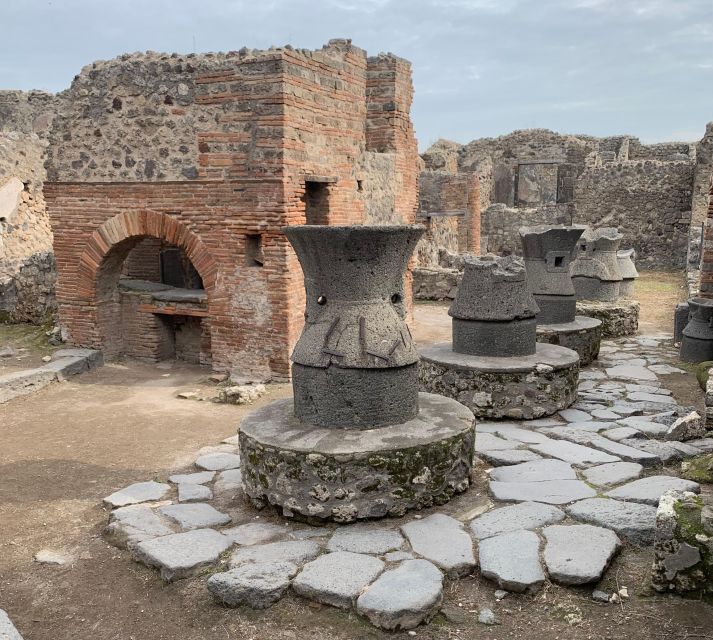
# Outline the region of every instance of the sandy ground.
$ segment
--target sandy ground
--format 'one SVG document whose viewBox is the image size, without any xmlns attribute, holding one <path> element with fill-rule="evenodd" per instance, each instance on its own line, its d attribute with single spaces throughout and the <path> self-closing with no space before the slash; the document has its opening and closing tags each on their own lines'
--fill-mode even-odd
<svg viewBox="0 0 713 640">
<path fill-rule="evenodd" d="M 206 370 L 186 365 L 150 365 L 129 362 L 110 365 L 0 406 L 0 607 L 7 610 L 26 640 L 116 640 L 335 639 L 409 637 L 404 633 L 384 634 L 350 613 L 315 605 L 290 595 L 268 611 L 228 610 L 213 603 L 199 579 L 164 585 L 154 571 L 131 561 L 128 553 L 109 546 L 100 536 L 108 515 L 101 505 L 102 497 L 131 482 L 166 478 L 168 474 L 189 466 L 199 448 L 234 434 L 247 408 L 176 399 L 177 391 L 207 389 Z M 548 639 L 681 639 L 713 638 L 713 608 L 700 602 L 651 595 L 646 587 L 651 552 L 623 552 L 601 586 L 609 591 L 626 584 L 633 597 L 621 606 L 595 604 L 590 598 L 591 588 L 565 589 L 550 585 L 536 596 L 510 596 L 496 604 L 493 585 L 477 577 L 447 587 L 445 612 L 415 634 L 420 638 L 504 640 L 510 638 Z M 673 277 L 662 295 L 654 292 L 657 280 L 642 279 L 652 296 L 642 296 L 642 325 L 652 332 L 669 329 L 672 308 L 677 298 Z M 413 329 L 420 343 L 449 338 L 449 321 L 444 305 L 417 305 Z M 35 563 L 32 555 L 47 547 L 73 556 L 73 563 L 60 567 Z M 487 628 L 477 623 L 477 609 L 491 606 L 502 624 Z M 274 385 L 256 406 L 290 394 L 289 385 Z M 693 376 L 679 376 L 681 391 L 696 396 Z M 486 500 L 481 483 L 470 490 L 480 503 Z M 456 500 L 448 508 L 456 513 L 463 506 Z M 36 346 L 32 357 L 40 357 L 45 348 Z M 249 513 L 245 505 L 236 505 L 236 512 Z M 9 338 L 0 332 L 0 348 Z M 259 517 L 274 520 L 274 515 L 264 512 Z"/>
</svg>

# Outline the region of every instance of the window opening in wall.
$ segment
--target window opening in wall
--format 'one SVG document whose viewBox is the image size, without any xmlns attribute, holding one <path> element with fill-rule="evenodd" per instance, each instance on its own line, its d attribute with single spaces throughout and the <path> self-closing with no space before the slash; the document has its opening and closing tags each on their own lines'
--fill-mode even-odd
<svg viewBox="0 0 713 640">
<path fill-rule="evenodd" d="M 203 289 L 202 279 L 193 265 L 182 250 L 177 247 L 164 247 L 160 253 L 160 262 L 161 282 L 174 287 L 188 289 Z"/>
<path fill-rule="evenodd" d="M 562 267 L 564 259 L 564 257 L 562 256 L 556 256 L 554 260 L 554 266 L 557 267 Z"/>
<path fill-rule="evenodd" d="M 362 192 L 363 190 L 363 180 L 357 180 L 357 190 L 358 192 Z"/>
<path fill-rule="evenodd" d="M 246 264 L 249 266 L 262 267 L 264 264 L 264 257 L 262 245 L 262 236 L 258 234 L 248 234 L 246 237 L 245 253 L 246 257 Z"/>
<path fill-rule="evenodd" d="M 306 223 L 312 225 L 323 225 L 328 224 L 329 206 L 329 199 L 328 184 L 323 182 L 311 181 L 305 181 L 305 207 Z"/>
</svg>

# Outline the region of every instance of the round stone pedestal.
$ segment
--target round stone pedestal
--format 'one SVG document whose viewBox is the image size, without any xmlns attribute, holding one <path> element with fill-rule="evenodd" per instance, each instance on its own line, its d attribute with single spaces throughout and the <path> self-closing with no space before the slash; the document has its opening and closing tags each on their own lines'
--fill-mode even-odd
<svg viewBox="0 0 713 640">
<path fill-rule="evenodd" d="M 613 302 L 582 300 L 577 301 L 577 314 L 602 321 L 602 338 L 613 338 L 622 336 L 635 335 L 638 330 L 638 326 L 640 305 L 638 301 L 625 299 L 620 299 Z"/>
<path fill-rule="evenodd" d="M 317 427 L 300 423 L 294 416 L 292 399 L 277 401 L 251 413 L 242 422 L 239 435 L 243 489 L 256 506 L 274 505 L 281 508 L 284 516 L 314 520 L 331 520 L 342 523 L 363 519 L 402 515 L 408 511 L 445 503 L 456 494 L 467 489 L 474 454 L 475 422 L 473 413 L 456 401 L 441 396 L 419 393 L 419 414 L 408 422 L 366 430 Z"/>
<path fill-rule="evenodd" d="M 575 351 L 580 355 L 580 366 L 586 366 L 598 357 L 602 335 L 602 321 L 584 316 L 576 316 L 573 322 L 553 324 L 537 324 L 537 342 L 555 344 Z"/>
<path fill-rule="evenodd" d="M 422 348 L 419 375 L 421 389 L 431 393 L 437 393 L 457 400 L 471 409 L 476 417 L 492 419 L 531 419 L 551 415 L 560 410 L 568 407 L 576 400 L 579 365 L 579 355 L 574 351 L 557 345 L 538 343 L 535 355 L 516 357 L 486 357 L 465 355 L 452 351 L 451 343 L 441 343 Z"/>
</svg>

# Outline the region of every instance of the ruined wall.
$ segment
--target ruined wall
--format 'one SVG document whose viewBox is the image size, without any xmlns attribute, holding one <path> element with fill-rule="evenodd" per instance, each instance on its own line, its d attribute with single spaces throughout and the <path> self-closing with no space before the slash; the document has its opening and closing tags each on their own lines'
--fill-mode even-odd
<svg viewBox="0 0 713 640">
<path fill-rule="evenodd" d="M 696 147 L 696 161 L 693 184 L 693 191 L 687 262 L 687 278 L 689 297 L 696 296 L 700 292 L 708 295 L 709 282 L 704 287 L 701 281 L 702 263 L 705 248 L 704 233 L 708 233 L 706 228 L 713 187 L 713 121 L 706 126 L 705 134 Z M 705 271 L 713 271 L 713 264 L 709 264 L 712 260 L 709 252 Z"/>
</svg>

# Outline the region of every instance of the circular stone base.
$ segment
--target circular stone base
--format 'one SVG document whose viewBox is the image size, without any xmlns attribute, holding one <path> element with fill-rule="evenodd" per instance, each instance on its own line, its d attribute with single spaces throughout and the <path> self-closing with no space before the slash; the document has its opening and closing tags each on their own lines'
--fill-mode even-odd
<svg viewBox="0 0 713 640">
<path fill-rule="evenodd" d="M 550 415 L 571 405 L 576 400 L 579 365 L 579 357 L 576 352 L 557 345 L 537 343 L 536 355 L 520 357 L 487 357 L 471 356 L 454 352 L 450 343 L 441 343 L 422 348 L 419 375 L 421 390 L 440 394 L 457 400 L 471 409 L 476 417 L 494 419 L 510 418 L 515 419 L 532 419 Z"/>
<path fill-rule="evenodd" d="M 602 324 L 602 338 L 613 338 L 622 336 L 635 335 L 638 330 L 639 313 L 640 305 L 638 301 L 623 299 L 612 302 L 581 300 L 577 302 L 577 314 L 601 320 Z"/>
<path fill-rule="evenodd" d="M 580 366 L 586 366 L 598 357 L 602 335 L 602 321 L 584 316 L 576 316 L 573 322 L 553 324 L 541 324 L 537 326 L 537 342 L 558 345 L 576 351 L 580 357 Z"/>
<path fill-rule="evenodd" d="M 300 423 L 294 416 L 292 398 L 274 402 L 249 414 L 242 422 L 239 435 L 243 489 L 258 508 L 270 504 L 281 507 L 284 516 L 344 523 L 362 519 L 404 515 L 407 511 L 445 503 L 455 494 L 467 490 L 473 458 L 475 434 L 473 413 L 450 398 L 422 393 L 419 397 L 420 411 L 416 418 L 404 423 L 367 430 L 351 430 L 316 427 Z"/>
</svg>

